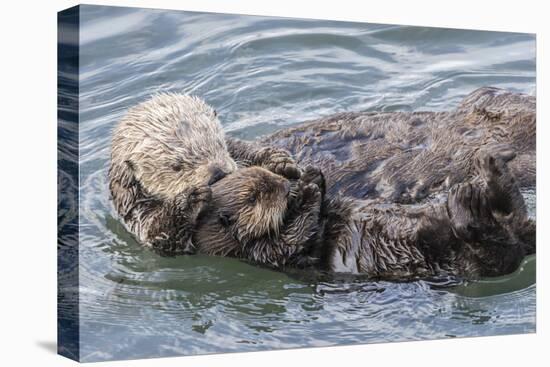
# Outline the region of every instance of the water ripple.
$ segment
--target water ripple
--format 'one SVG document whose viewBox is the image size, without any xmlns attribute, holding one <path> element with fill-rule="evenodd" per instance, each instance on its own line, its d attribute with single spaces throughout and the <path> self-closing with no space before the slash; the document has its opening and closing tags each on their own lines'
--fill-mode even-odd
<svg viewBox="0 0 550 367">
<path fill-rule="evenodd" d="M 227 132 L 247 140 L 305 120 L 343 111 L 445 110 L 456 106 L 462 97 L 476 88 L 489 85 L 530 93 L 535 92 L 535 39 L 531 35 L 324 21 L 82 6 L 80 94 L 80 292 L 82 357 L 83 361 L 311 346 L 530 332 L 535 331 L 535 258 L 526 260 L 519 271 L 506 278 L 457 285 L 455 280 L 445 279 L 407 283 L 375 282 L 357 278 L 329 279 L 323 274 L 280 273 L 231 259 L 196 257 L 162 258 L 142 248 L 118 220 L 109 200 L 107 185 L 111 130 L 128 108 L 159 91 L 175 91 L 199 94 L 215 107 Z M 535 216 L 535 191 L 524 192 L 531 215 Z M 74 83 L 76 76 L 68 74 L 61 76 Z M 68 289 L 66 298 L 77 291 Z"/>
</svg>

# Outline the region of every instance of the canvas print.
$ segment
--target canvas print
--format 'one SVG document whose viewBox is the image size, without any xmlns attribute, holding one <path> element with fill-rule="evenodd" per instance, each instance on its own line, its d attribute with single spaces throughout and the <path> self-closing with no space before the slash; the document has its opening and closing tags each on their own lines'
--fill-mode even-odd
<svg viewBox="0 0 550 367">
<path fill-rule="evenodd" d="M 81 361 L 94 361 L 511 334 L 536 331 L 536 143 L 536 36 L 531 34 L 163 10 L 81 5 L 59 13 L 58 74 L 58 225 L 58 348 L 61 355 Z"/>
</svg>

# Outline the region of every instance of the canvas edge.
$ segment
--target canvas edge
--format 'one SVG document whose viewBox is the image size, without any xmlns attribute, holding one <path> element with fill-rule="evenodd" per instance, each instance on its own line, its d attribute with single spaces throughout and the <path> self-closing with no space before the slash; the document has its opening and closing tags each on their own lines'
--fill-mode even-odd
<svg viewBox="0 0 550 367">
<path fill-rule="evenodd" d="M 72 360 L 80 361 L 79 283 L 79 142 L 79 47 L 80 5 L 57 12 L 57 122 L 57 183 L 58 205 L 57 278 L 58 282 L 57 293 L 57 353 Z"/>
</svg>

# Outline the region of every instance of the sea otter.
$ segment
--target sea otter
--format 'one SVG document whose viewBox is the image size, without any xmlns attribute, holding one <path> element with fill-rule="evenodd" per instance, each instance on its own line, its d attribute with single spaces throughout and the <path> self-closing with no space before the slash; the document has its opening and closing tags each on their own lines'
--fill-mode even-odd
<svg viewBox="0 0 550 367">
<path fill-rule="evenodd" d="M 324 184 L 319 171 L 312 167 L 307 167 L 298 180 L 290 180 L 259 167 L 240 168 L 212 186 L 212 200 L 204 216 L 200 219 L 193 241 L 197 244 L 197 252 L 211 255 L 236 257 L 275 267 L 280 267 L 291 264 L 297 266 L 305 264 L 310 260 L 306 254 L 310 241 L 315 241 L 320 234 L 319 219 Z"/>
<path fill-rule="evenodd" d="M 132 233 L 136 235 L 139 241 L 163 255 L 171 255 L 195 252 L 191 238 L 197 221 L 211 197 L 210 185 L 239 167 L 260 166 L 289 178 L 298 178 L 301 172 L 289 154 L 281 148 L 264 147 L 230 138 L 226 138 L 215 110 L 198 97 L 180 94 L 160 94 L 130 109 L 115 128 L 112 141 L 111 164 L 109 171 L 109 185 L 114 207 Z"/>
<path fill-rule="evenodd" d="M 339 193 L 361 199 L 380 199 L 386 202 L 405 203 L 419 203 L 432 194 L 444 191 L 471 176 L 474 170 L 473 163 L 480 151 L 499 152 L 500 157 L 505 160 L 521 187 L 533 187 L 536 182 L 536 97 L 495 88 L 483 87 L 466 96 L 455 110 L 443 112 L 353 112 L 336 114 L 281 130 L 258 140 L 262 144 L 289 150 L 300 166 L 313 165 L 321 168 L 327 179 L 327 189 L 330 194 Z"/>
<path fill-rule="evenodd" d="M 535 251 L 535 223 L 528 218 L 524 202 L 517 184 L 505 161 L 497 155 L 485 152 L 476 158 L 474 175 L 466 181 L 453 185 L 449 192 L 440 194 L 421 204 L 410 205 L 361 200 L 340 195 L 323 197 L 323 185 L 322 172 L 312 167 L 307 168 L 293 190 L 288 180 L 256 167 L 237 170 L 212 186 L 212 199 L 208 213 L 201 220 L 194 238 L 199 252 L 215 255 L 235 257 L 278 268 L 308 266 L 332 272 L 362 273 L 372 277 L 391 279 L 406 279 L 446 274 L 470 278 L 502 275 L 514 270 L 525 255 Z"/>
</svg>

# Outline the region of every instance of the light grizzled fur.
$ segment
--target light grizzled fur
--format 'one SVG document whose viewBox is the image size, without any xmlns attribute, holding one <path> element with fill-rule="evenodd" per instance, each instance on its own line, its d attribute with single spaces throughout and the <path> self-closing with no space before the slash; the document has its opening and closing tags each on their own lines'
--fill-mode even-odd
<svg viewBox="0 0 550 367">
<path fill-rule="evenodd" d="M 223 130 L 214 110 L 199 98 L 180 94 L 160 94 L 130 109 L 114 130 L 111 150 L 110 187 L 114 206 L 132 232 L 145 244 L 167 254 L 192 251 L 191 234 L 196 220 L 210 197 L 209 183 L 212 179 L 235 170 L 237 165 L 228 152 Z"/>
<path fill-rule="evenodd" d="M 236 164 L 227 151 L 223 129 L 213 109 L 200 99 L 192 96 L 177 94 L 160 94 L 131 109 L 114 130 L 112 148 L 112 163 L 127 161 L 134 165 L 133 170 L 134 177 L 152 194 L 164 199 L 173 199 L 185 188 L 207 185 L 214 167 L 230 172 L 236 169 Z"/>
<path fill-rule="evenodd" d="M 264 147 L 230 138 L 226 138 L 215 111 L 200 98 L 181 94 L 160 94 L 130 109 L 116 127 L 113 133 L 110 168 L 109 172 L 110 190 L 115 208 L 126 224 L 129 230 L 137 236 L 139 241 L 165 255 L 195 252 L 191 237 L 197 220 L 208 203 L 211 195 L 210 185 L 238 167 L 260 166 L 287 177 L 296 179 L 301 173 L 289 153 L 280 148 Z"/>
<path fill-rule="evenodd" d="M 443 112 L 360 112 L 340 113 L 281 130 L 260 140 L 263 144 L 275 146 L 290 151 L 301 166 L 311 165 L 321 168 L 327 179 L 327 189 L 330 194 L 339 193 L 357 198 L 373 199 L 378 198 L 383 202 L 414 203 L 420 202 L 432 194 L 443 191 L 473 175 L 472 164 L 480 151 L 495 151 L 508 161 L 510 169 L 517 179 L 521 187 L 534 186 L 536 178 L 536 112 L 535 97 L 487 87 L 476 90 L 468 95 L 456 109 Z"/>
</svg>

